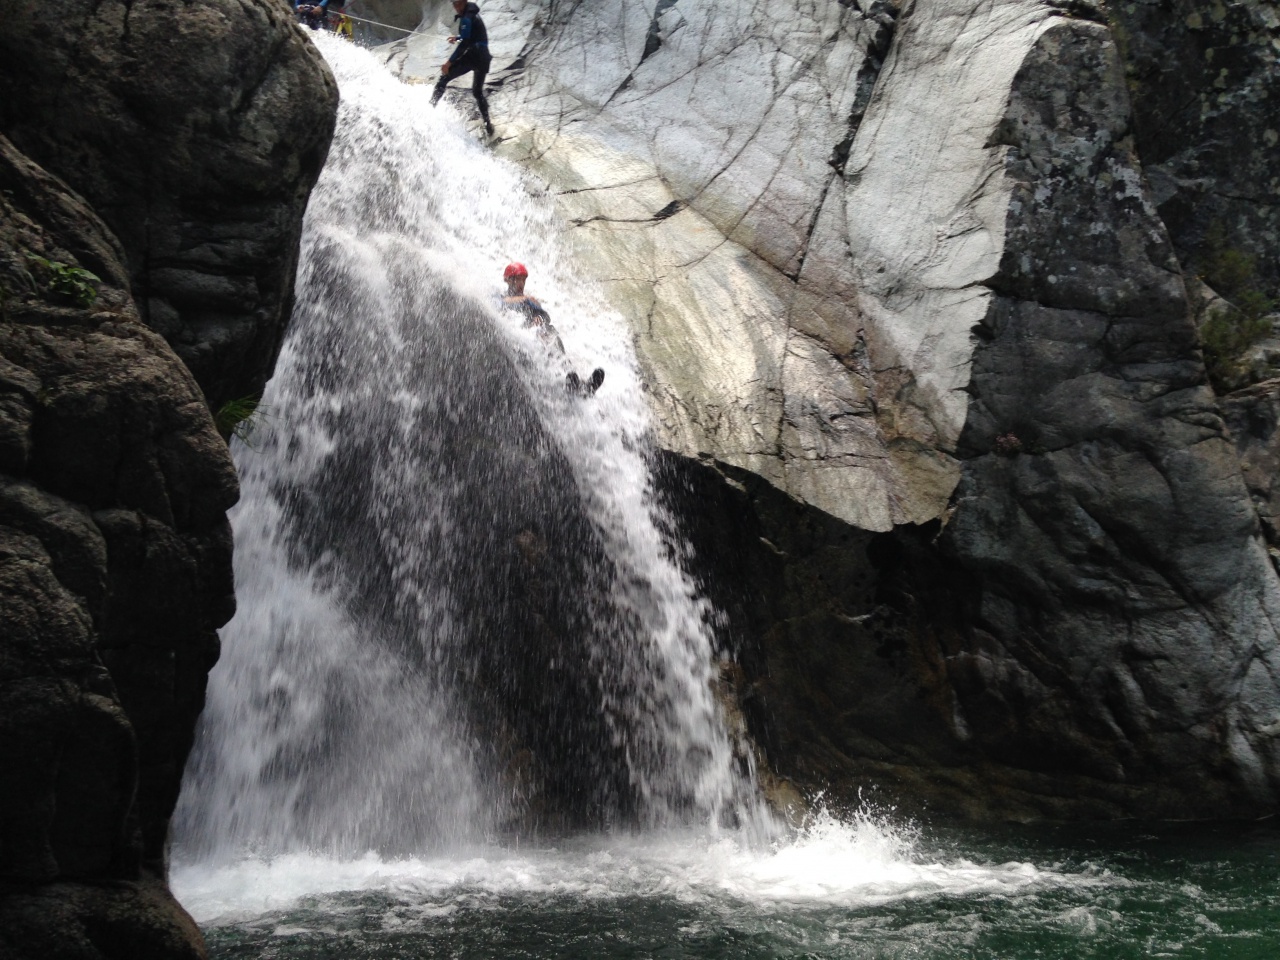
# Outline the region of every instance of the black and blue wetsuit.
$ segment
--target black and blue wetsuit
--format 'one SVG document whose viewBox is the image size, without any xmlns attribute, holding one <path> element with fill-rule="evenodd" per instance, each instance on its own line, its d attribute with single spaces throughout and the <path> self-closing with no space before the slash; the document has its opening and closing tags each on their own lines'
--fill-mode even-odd
<svg viewBox="0 0 1280 960">
<path fill-rule="evenodd" d="M 330 13 L 343 14 L 347 0 L 300 0 L 294 0 L 294 9 L 300 22 L 314 30 L 322 28 L 333 29 L 333 23 L 329 18 Z"/>
<path fill-rule="evenodd" d="M 491 63 L 486 26 L 480 16 L 477 4 L 468 2 L 463 12 L 456 17 L 459 22 L 457 44 L 448 61 L 448 70 L 436 84 L 431 101 L 434 105 L 440 98 L 449 82 L 469 72 L 473 73 L 472 90 L 487 130 L 492 131 L 487 101 L 482 87 Z"/>
<path fill-rule="evenodd" d="M 535 298 L 524 294 L 503 296 L 500 301 L 501 308 L 523 314 L 525 318 L 521 326 L 526 329 L 532 328 L 541 342 L 555 348 L 564 360 L 566 371 L 565 383 L 569 392 L 582 397 L 592 397 L 601 385 L 605 376 L 603 369 L 597 367 L 585 381 L 569 367 L 565 349 L 559 334 L 551 323 L 550 315 Z"/>
<path fill-rule="evenodd" d="M 503 309 L 521 313 L 525 318 L 521 326 L 527 329 L 533 328 L 542 342 L 555 347 L 561 355 L 565 354 L 565 349 L 557 331 L 552 324 L 549 313 L 542 307 L 539 301 L 528 295 L 504 296 L 500 302 Z"/>
</svg>

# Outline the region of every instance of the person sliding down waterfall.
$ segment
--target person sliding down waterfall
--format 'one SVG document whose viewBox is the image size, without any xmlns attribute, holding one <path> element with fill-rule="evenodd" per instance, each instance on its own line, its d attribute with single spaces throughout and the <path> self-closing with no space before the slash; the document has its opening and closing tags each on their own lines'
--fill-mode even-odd
<svg viewBox="0 0 1280 960">
<path fill-rule="evenodd" d="M 565 349 L 557 331 L 551 323 L 550 315 L 535 298 L 523 293 L 529 272 L 523 264 L 513 262 L 504 269 L 504 277 L 507 287 L 507 293 L 502 299 L 502 308 L 521 313 L 526 317 L 522 325 L 526 329 L 533 329 L 542 342 L 557 349 L 561 355 L 565 355 Z M 566 388 L 579 396 L 588 397 L 593 396 L 603 382 L 605 374 L 602 368 L 596 368 L 585 382 L 571 369 L 566 375 Z"/>
<path fill-rule="evenodd" d="M 488 103 L 483 90 L 484 81 L 491 63 L 486 29 L 476 4 L 467 0 L 453 0 L 455 20 L 459 21 L 458 35 L 448 37 L 448 42 L 457 45 L 450 57 L 441 67 L 442 76 L 435 86 L 431 101 L 433 106 L 439 101 L 450 81 L 469 72 L 473 73 L 472 90 L 484 123 L 486 133 L 491 136 L 495 133 L 490 119 Z"/>
</svg>

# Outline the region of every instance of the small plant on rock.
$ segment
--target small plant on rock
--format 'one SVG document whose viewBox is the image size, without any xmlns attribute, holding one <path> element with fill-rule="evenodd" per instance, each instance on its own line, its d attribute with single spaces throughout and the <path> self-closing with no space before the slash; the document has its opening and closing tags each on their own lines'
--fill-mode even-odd
<svg viewBox="0 0 1280 960">
<path fill-rule="evenodd" d="M 1199 332 L 1204 353 L 1204 370 L 1217 393 L 1229 393 L 1251 384 L 1258 377 L 1243 363 L 1243 357 L 1253 345 L 1270 336 L 1272 332 L 1271 312 L 1277 305 L 1258 288 L 1257 263 L 1253 256 L 1229 246 L 1225 227 L 1215 222 L 1204 237 L 1205 252 L 1202 262 L 1201 278 L 1219 297 L 1219 302 L 1212 303 L 1199 319 Z"/>
<path fill-rule="evenodd" d="M 1225 230 L 1216 223 L 1206 237 L 1207 254 L 1204 259 L 1201 277 L 1219 296 L 1221 303 L 1210 306 L 1201 319 L 1200 334 L 1207 374 L 1216 392 L 1225 393 L 1248 385 L 1252 377 L 1240 360 L 1249 348 L 1272 334 L 1274 326 L 1269 315 L 1276 307 L 1276 303 L 1258 288 L 1255 259 L 1248 253 L 1226 246 Z"/>
<path fill-rule="evenodd" d="M 215 414 L 215 425 L 219 433 L 228 440 L 234 436 L 249 446 L 259 417 L 265 415 L 265 410 L 260 405 L 260 397 L 250 396 L 229 401 L 223 405 Z"/>
<path fill-rule="evenodd" d="M 1267 314 L 1270 303 L 1264 300 L 1261 306 L 1255 303 L 1244 306 L 1232 304 L 1210 310 L 1200 329 L 1206 368 L 1210 381 L 1218 393 L 1224 393 L 1247 385 L 1249 375 L 1241 368 L 1240 357 L 1251 347 L 1272 333 L 1272 323 Z"/>
<path fill-rule="evenodd" d="M 38 269 L 43 290 L 54 298 L 86 308 L 92 305 L 98 295 L 97 285 L 102 281 L 97 275 L 83 268 L 29 253 L 26 258 Z"/>
<path fill-rule="evenodd" d="M 1007 457 L 1015 457 L 1023 451 L 1023 443 L 1017 435 L 1011 432 L 1007 432 L 996 437 L 993 444 L 993 450 L 997 455 Z"/>
</svg>

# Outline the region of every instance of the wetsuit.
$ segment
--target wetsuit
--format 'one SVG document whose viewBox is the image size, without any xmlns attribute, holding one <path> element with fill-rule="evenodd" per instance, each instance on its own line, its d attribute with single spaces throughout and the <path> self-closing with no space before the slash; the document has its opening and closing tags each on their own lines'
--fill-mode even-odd
<svg viewBox="0 0 1280 960">
<path fill-rule="evenodd" d="M 334 29 L 334 24 L 329 18 L 329 14 L 341 15 L 344 11 L 346 0 L 319 0 L 313 3 L 295 3 L 295 10 L 300 21 L 314 30 L 323 28 L 328 29 Z"/>
<path fill-rule="evenodd" d="M 431 101 L 433 105 L 438 102 L 449 82 L 469 72 L 473 73 L 472 90 L 487 130 L 492 130 L 487 101 L 482 87 L 491 63 L 486 27 L 479 15 L 479 7 L 474 3 L 468 3 L 463 12 L 455 18 L 459 21 L 458 34 L 459 39 L 448 61 L 448 69 L 436 84 Z"/>
<path fill-rule="evenodd" d="M 551 323 L 550 315 L 535 298 L 526 295 L 504 297 L 502 301 L 503 308 L 523 314 L 525 319 L 522 325 L 525 329 L 533 328 L 541 341 L 556 348 L 562 355 L 566 352 L 557 331 Z"/>
<path fill-rule="evenodd" d="M 526 317 L 521 326 L 527 329 L 532 328 L 543 343 L 556 348 L 563 357 L 566 353 L 562 340 L 551 322 L 549 314 L 534 297 L 526 295 L 512 295 L 503 297 L 501 302 L 504 309 L 521 313 Z M 604 369 L 596 368 L 587 380 L 582 380 L 576 372 L 570 369 L 566 374 L 566 386 L 569 391 L 579 396 L 586 397 L 593 396 L 604 380 Z"/>
</svg>

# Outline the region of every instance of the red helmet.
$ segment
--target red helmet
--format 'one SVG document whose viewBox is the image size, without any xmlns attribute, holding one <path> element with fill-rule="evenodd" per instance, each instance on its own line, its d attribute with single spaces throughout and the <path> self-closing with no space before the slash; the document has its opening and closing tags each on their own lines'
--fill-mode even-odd
<svg viewBox="0 0 1280 960">
<path fill-rule="evenodd" d="M 504 281 L 516 278 L 528 278 L 528 270 L 523 264 L 516 262 L 512 262 L 505 268 L 503 276 Z"/>
</svg>

